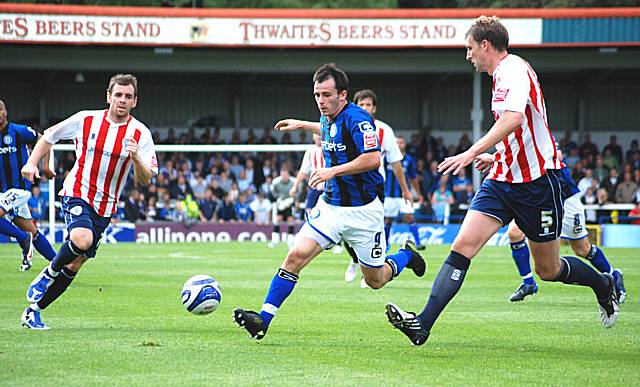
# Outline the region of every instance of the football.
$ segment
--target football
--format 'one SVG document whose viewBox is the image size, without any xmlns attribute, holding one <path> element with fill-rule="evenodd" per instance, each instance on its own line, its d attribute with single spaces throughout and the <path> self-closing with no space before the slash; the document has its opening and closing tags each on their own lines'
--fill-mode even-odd
<svg viewBox="0 0 640 387">
<path fill-rule="evenodd" d="M 183 286 L 181 294 L 181 301 L 186 310 L 194 314 L 201 315 L 209 314 L 217 309 L 221 301 L 222 292 L 219 284 L 211 277 L 207 275 L 197 275 L 188 279 Z"/>
</svg>

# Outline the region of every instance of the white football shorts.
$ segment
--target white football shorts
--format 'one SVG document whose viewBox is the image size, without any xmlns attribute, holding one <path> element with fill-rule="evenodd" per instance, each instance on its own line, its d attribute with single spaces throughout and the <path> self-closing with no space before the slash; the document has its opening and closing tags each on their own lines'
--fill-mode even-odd
<svg viewBox="0 0 640 387">
<path fill-rule="evenodd" d="M 31 192 L 20 189 L 12 188 L 0 194 L 0 205 L 7 215 L 9 220 L 11 220 L 13 216 L 18 216 L 27 219 L 31 219 L 30 211 L 27 203 L 31 196 Z"/>
<path fill-rule="evenodd" d="M 579 195 L 573 195 L 565 200 L 564 205 L 564 213 L 561 238 L 575 240 L 585 238 L 588 234 L 585 219 L 585 209 L 583 204 L 580 199 Z"/>
<path fill-rule="evenodd" d="M 325 251 L 344 240 L 354 249 L 361 264 L 368 267 L 382 267 L 385 261 L 386 243 L 384 235 L 384 215 L 383 206 L 378 198 L 368 204 L 361 206 L 345 207 L 330 205 L 321 198 L 307 216 L 307 220 L 295 237 L 306 237 L 316 241 Z"/>
<path fill-rule="evenodd" d="M 414 214 L 414 210 L 413 206 L 405 201 L 404 198 L 387 197 L 384 201 L 384 216 L 387 218 L 394 218 L 400 214 Z"/>
</svg>

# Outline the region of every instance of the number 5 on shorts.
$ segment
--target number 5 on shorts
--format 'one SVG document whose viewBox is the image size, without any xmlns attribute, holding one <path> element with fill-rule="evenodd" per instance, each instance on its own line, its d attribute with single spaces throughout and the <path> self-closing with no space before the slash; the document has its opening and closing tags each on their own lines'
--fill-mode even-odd
<svg viewBox="0 0 640 387">
<path fill-rule="evenodd" d="M 553 211 L 545 210 L 546 211 L 541 211 L 541 228 L 545 231 L 543 232 L 548 233 L 550 228 L 554 225 Z"/>
</svg>

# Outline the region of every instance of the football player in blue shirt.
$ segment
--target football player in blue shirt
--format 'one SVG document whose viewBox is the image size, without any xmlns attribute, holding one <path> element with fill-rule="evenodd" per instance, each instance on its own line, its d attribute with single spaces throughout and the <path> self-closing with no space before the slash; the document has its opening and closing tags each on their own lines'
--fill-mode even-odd
<svg viewBox="0 0 640 387">
<path fill-rule="evenodd" d="M 55 252 L 48 241 L 37 229 L 33 223 L 28 204 L 31 194 L 31 182 L 21 177 L 21 169 L 26 162 L 29 156 L 27 144 L 35 144 L 40 135 L 31 128 L 26 126 L 8 122 L 7 117 L 7 110 L 4 101 L 0 100 L 0 133 L 2 140 L 0 151 L 0 159 L 2 163 L 0 170 L 0 183 L 1 187 L 0 202 L 0 233 L 13 237 L 18 241 L 22 250 L 22 259 L 20 270 L 25 271 L 30 269 L 33 252 L 33 247 L 42 254 L 44 258 L 50 261 L 55 257 Z M 56 175 L 50 170 L 48 156 L 43 161 L 43 175 L 48 178 L 52 178 Z"/>
<path fill-rule="evenodd" d="M 313 78 L 315 99 L 321 114 L 320 123 L 287 119 L 277 122 L 275 130 L 286 131 L 304 129 L 320 135 L 326 166 L 316 170 L 310 175 L 309 184 L 313 188 L 324 181 L 325 189 L 321 199 L 308 215 L 281 267 L 273 278 L 260 313 L 238 309 L 234 309 L 234 321 L 247 330 L 252 338 L 262 339 L 277 311 L 296 285 L 300 271 L 319 254 L 344 239 L 356 251 L 365 280 L 372 289 L 379 289 L 400 274 L 405 267 L 411 268 L 418 277 L 423 276 L 426 268 L 425 261 L 415 249 L 414 243 L 407 243 L 395 254 L 385 257 L 384 218 L 382 201 L 384 197 L 382 176 L 378 170 L 380 163 L 380 148 L 372 118 L 365 110 L 347 101 L 348 78 L 345 73 L 331 64 L 325 64 L 316 71 Z"/>
</svg>

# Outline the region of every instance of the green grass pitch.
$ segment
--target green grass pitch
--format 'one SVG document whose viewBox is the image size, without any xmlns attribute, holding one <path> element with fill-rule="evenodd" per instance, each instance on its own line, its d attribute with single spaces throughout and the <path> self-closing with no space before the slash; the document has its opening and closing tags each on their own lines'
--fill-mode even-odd
<svg viewBox="0 0 640 387">
<path fill-rule="evenodd" d="M 32 271 L 20 273 L 17 245 L 0 245 L 0 385 L 13 386 L 42 385 L 174 385 L 522 385 L 639 385 L 640 381 L 640 258 L 637 249 L 605 249 L 610 260 L 624 271 L 629 296 L 616 326 L 606 331 L 600 324 L 596 301 L 590 289 L 553 283 L 540 283 L 539 293 L 516 305 L 507 299 L 520 282 L 508 248 L 485 248 L 473 262 L 462 289 L 437 322 L 426 345 L 417 348 L 387 323 L 383 306 L 390 300 L 409 310 L 422 310 L 433 280 L 448 251 L 448 246 L 427 246 L 428 273 L 419 280 L 408 271 L 381 290 L 360 289 L 358 282 L 344 283 L 343 276 L 348 256 L 323 253 L 303 271 L 297 287 L 278 313 L 264 341 L 253 341 L 231 321 L 234 306 L 259 310 L 272 277 L 286 253 L 284 245 L 271 250 L 264 244 L 255 243 L 124 245 L 102 245 L 97 258 L 86 265 L 68 291 L 42 314 L 51 331 L 30 331 L 20 327 L 20 316 L 25 306 L 25 288 L 46 262 L 35 256 Z M 210 274 L 222 285 L 223 297 L 220 309 L 207 316 L 194 316 L 184 310 L 179 300 L 183 281 L 195 274 Z"/>
</svg>

